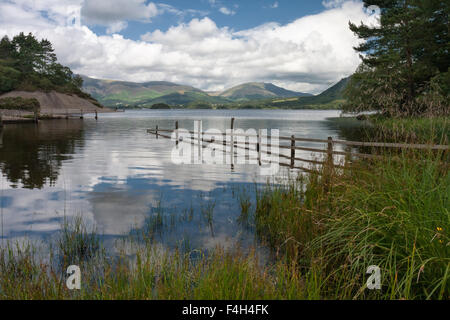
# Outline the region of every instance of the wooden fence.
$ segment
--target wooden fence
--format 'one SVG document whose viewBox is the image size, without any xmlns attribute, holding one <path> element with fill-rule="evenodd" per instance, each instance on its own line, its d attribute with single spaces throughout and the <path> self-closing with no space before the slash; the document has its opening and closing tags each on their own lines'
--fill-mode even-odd
<svg viewBox="0 0 450 320">
<path fill-rule="evenodd" d="M 309 172 L 313 170 L 300 166 L 296 166 L 296 162 L 300 162 L 317 165 L 329 164 L 337 168 L 345 168 L 343 165 L 335 164 L 334 155 L 360 158 L 371 159 L 382 159 L 385 157 L 378 154 L 357 152 L 351 149 L 357 147 L 384 148 L 427 150 L 440 150 L 445 152 L 449 150 L 450 146 L 446 145 L 412 144 L 374 142 L 365 142 L 338 140 L 328 137 L 328 139 L 319 139 L 299 137 L 293 135 L 289 137 L 285 136 L 278 137 L 279 141 L 291 142 L 289 145 L 283 145 L 275 146 L 281 150 L 290 150 L 290 154 L 286 155 L 281 153 L 273 153 L 269 151 L 262 151 L 263 147 L 272 147 L 272 144 L 262 144 L 262 134 L 261 130 L 255 135 L 235 133 L 234 128 L 234 117 L 231 121 L 231 138 L 228 142 L 224 132 L 222 141 L 213 140 L 206 140 L 203 138 L 206 132 L 200 131 L 186 131 L 192 135 L 189 141 L 181 141 L 178 135 L 179 127 L 179 123 L 177 120 L 173 130 L 156 128 L 147 130 L 148 133 L 156 136 L 156 138 L 163 137 L 163 138 L 172 139 L 172 134 L 175 133 L 175 139 L 177 146 L 180 142 L 201 145 L 203 149 L 207 147 L 203 143 L 221 145 L 230 147 L 230 153 L 234 156 L 234 150 L 240 148 L 246 150 L 258 152 L 259 165 L 263 162 L 262 157 L 262 153 L 277 156 L 283 159 L 289 160 L 289 163 L 279 163 L 280 166 L 288 167 Z M 297 156 L 297 151 L 305 151 L 313 153 L 318 153 L 326 156 L 324 161 L 304 158 Z M 245 146 L 240 145 L 236 139 L 238 137 L 253 138 L 257 141 L 252 147 L 249 141 L 245 138 Z M 321 149 L 302 146 L 300 143 L 316 143 L 325 144 L 326 148 Z M 343 146 L 347 150 L 339 151 L 335 150 L 335 146 Z"/>
</svg>

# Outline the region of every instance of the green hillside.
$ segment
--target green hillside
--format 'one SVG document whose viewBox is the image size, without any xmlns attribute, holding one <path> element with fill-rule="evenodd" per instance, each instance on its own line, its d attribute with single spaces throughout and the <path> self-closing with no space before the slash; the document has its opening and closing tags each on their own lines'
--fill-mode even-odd
<svg viewBox="0 0 450 320">
<path fill-rule="evenodd" d="M 142 83 L 93 79 L 88 77 L 83 77 L 84 83 L 83 90 L 89 93 L 104 104 L 111 106 L 119 104 L 124 105 L 137 106 L 144 107 L 159 103 L 164 103 L 177 106 L 189 104 L 196 101 L 202 101 L 214 104 L 217 103 L 226 103 L 230 101 L 220 97 L 213 97 L 206 93 L 200 90 L 190 86 L 180 85 L 168 82 L 158 81 Z"/>
<path fill-rule="evenodd" d="M 190 92 L 180 93 L 177 92 L 164 95 L 153 99 L 142 100 L 140 104 L 143 105 L 150 105 L 158 103 L 165 103 L 174 106 L 186 106 L 193 103 L 205 103 L 213 105 L 218 104 L 223 104 L 230 103 L 230 101 L 226 99 L 219 97 L 214 97 L 202 92 Z"/>
<path fill-rule="evenodd" d="M 320 94 L 315 96 L 303 97 L 292 99 L 274 99 L 268 104 L 274 107 L 285 108 L 304 108 L 308 107 L 321 108 L 339 108 L 344 101 L 343 92 L 349 82 L 351 77 L 348 77 L 341 80 L 337 83 L 331 87 Z"/>
<path fill-rule="evenodd" d="M 233 87 L 220 93 L 219 96 L 235 101 L 245 101 L 262 99 L 271 98 L 283 98 L 305 96 L 312 96 L 309 94 L 298 92 L 291 91 L 274 85 L 270 83 L 247 83 Z"/>
</svg>

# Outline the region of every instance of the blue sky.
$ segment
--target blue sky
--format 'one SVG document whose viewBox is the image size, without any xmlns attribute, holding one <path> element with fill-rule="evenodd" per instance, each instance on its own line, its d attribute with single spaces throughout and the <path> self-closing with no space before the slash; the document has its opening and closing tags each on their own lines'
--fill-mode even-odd
<svg viewBox="0 0 450 320">
<path fill-rule="evenodd" d="M 217 0 L 213 3 L 208 0 L 182 1 L 184 0 L 168 0 L 163 3 L 168 5 L 184 13 L 183 15 L 177 15 L 168 12 L 157 16 L 151 19 L 151 21 L 146 23 L 134 21 L 128 22 L 128 27 L 119 33 L 130 39 L 139 39 L 141 34 L 158 29 L 165 31 L 172 26 L 182 22 L 188 22 L 191 18 L 207 16 L 217 23 L 217 27 L 228 27 L 238 31 L 253 28 L 268 22 L 276 22 L 280 24 L 285 24 L 307 15 L 316 14 L 322 12 L 325 8 L 320 0 L 240 0 L 235 1 L 225 0 L 221 1 Z M 91 28 L 99 34 L 105 34 L 107 27 L 93 24 Z M 223 8 L 229 9 L 229 13 L 227 14 L 220 11 Z"/>
<path fill-rule="evenodd" d="M 51 41 L 60 62 L 70 67 L 74 72 L 96 78 L 139 82 L 154 81 L 169 81 L 193 86 L 204 90 L 217 91 L 247 82 L 270 82 L 285 88 L 302 92 L 319 93 L 343 78 L 352 74 L 360 63 L 360 58 L 353 48 L 360 42 L 348 28 L 348 22 L 377 23 L 377 16 L 366 11 L 361 0 L 200 0 L 193 1 L 173 0 L 150 1 L 142 0 L 0 0 L 0 36 L 7 35 L 12 37 L 20 32 L 32 32 L 39 38 L 46 38 Z"/>
</svg>

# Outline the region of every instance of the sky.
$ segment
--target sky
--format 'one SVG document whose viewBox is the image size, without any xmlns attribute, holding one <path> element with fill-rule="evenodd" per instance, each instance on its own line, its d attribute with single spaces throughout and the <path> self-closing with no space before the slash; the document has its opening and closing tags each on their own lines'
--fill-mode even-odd
<svg viewBox="0 0 450 320">
<path fill-rule="evenodd" d="M 270 82 L 288 89 L 316 94 L 354 72 L 360 63 L 360 58 L 353 48 L 360 42 L 348 27 L 349 20 L 355 23 L 377 24 L 377 16 L 364 8 L 361 0 L 162 0 L 158 2 L 143 0 L 0 0 L 0 36 L 12 37 L 21 32 L 31 32 L 39 38 L 46 38 L 52 42 L 60 63 L 68 66 L 76 73 L 96 78 L 137 82 L 156 81 L 168 81 L 192 86 L 209 91 L 218 91 L 246 82 Z"/>
</svg>

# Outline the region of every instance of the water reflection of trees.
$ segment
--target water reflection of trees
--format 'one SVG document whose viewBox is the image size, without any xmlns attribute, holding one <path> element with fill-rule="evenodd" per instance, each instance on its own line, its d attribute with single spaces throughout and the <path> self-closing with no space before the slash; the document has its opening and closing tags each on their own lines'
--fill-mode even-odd
<svg viewBox="0 0 450 320">
<path fill-rule="evenodd" d="M 83 122 L 79 120 L 55 120 L 51 121 L 42 121 L 37 125 L 9 125 L 5 126 L 0 134 L 0 169 L 2 173 L 11 183 L 14 188 L 20 183 L 26 188 L 32 189 L 41 188 L 47 184 L 54 185 L 58 177 L 62 161 L 69 159 L 74 152 L 75 146 L 82 146 L 84 142 L 83 139 Z"/>
</svg>

